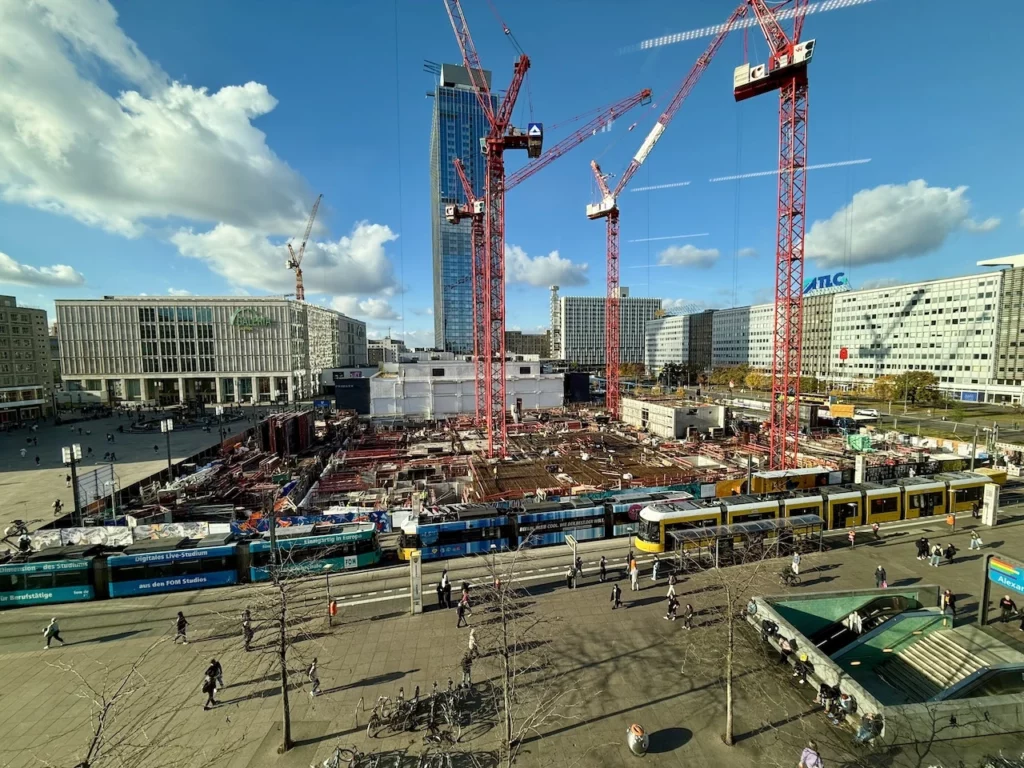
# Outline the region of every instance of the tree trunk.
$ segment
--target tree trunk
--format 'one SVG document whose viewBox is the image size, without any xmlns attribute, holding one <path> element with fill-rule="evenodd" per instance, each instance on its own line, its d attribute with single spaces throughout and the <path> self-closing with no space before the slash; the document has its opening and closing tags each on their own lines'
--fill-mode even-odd
<svg viewBox="0 0 1024 768">
<path fill-rule="evenodd" d="M 734 634 L 735 610 L 727 588 L 727 618 L 727 650 L 725 670 L 726 678 L 726 719 L 724 739 L 725 744 L 730 746 L 734 744 L 733 682 Z"/>
<path fill-rule="evenodd" d="M 271 560 L 270 567 L 274 585 L 278 589 L 280 604 L 278 649 L 282 698 L 283 738 L 279 752 L 284 753 L 292 748 L 288 679 L 287 653 L 288 649 L 287 626 L 287 593 L 282 580 L 281 563 L 276 531 L 276 513 L 272 511 L 270 517 Z"/>
</svg>

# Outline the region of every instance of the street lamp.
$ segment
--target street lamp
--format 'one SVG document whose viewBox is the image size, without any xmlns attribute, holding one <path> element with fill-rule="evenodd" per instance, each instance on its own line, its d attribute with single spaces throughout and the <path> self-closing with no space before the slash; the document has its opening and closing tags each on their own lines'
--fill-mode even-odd
<svg viewBox="0 0 1024 768">
<path fill-rule="evenodd" d="M 65 466 L 69 466 L 71 475 L 73 494 L 73 500 L 72 523 L 76 522 L 81 525 L 80 513 L 79 494 L 76 469 L 77 463 L 81 461 L 83 457 L 81 444 L 76 443 L 71 446 L 62 447 L 62 460 Z"/>
<path fill-rule="evenodd" d="M 173 481 L 173 473 L 171 452 L 170 435 L 174 428 L 174 424 L 173 419 L 167 418 L 160 421 L 161 432 L 165 433 L 166 439 L 167 458 L 168 470 L 168 482 Z"/>
<path fill-rule="evenodd" d="M 109 487 L 109 491 L 111 502 L 111 516 L 112 520 L 116 520 L 116 494 L 119 489 L 119 480 L 115 478 L 104 482 L 104 486 Z"/>
<path fill-rule="evenodd" d="M 223 406 L 216 406 L 215 411 L 218 418 L 218 426 L 220 441 L 222 443 L 224 442 L 226 431 L 223 425 L 223 420 L 224 410 Z"/>
<path fill-rule="evenodd" d="M 326 580 L 328 615 L 329 626 L 333 626 L 333 615 L 331 609 L 331 603 L 330 576 L 332 568 L 332 564 L 328 563 L 323 566 L 323 571 L 325 572 Z"/>
</svg>

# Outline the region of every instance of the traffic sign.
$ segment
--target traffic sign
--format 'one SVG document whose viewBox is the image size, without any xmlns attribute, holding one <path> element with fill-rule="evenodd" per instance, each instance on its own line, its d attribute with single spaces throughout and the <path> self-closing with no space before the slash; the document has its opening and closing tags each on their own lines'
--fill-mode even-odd
<svg viewBox="0 0 1024 768">
<path fill-rule="evenodd" d="M 331 401 L 327 399 L 315 399 L 314 402 L 314 408 L 330 408 L 331 404 Z"/>
<path fill-rule="evenodd" d="M 543 127 L 542 123 L 528 123 L 527 135 L 530 137 L 541 137 L 543 134 Z"/>
<path fill-rule="evenodd" d="M 577 545 L 577 541 L 573 535 L 569 534 L 565 534 L 565 543 L 574 549 Z"/>
</svg>

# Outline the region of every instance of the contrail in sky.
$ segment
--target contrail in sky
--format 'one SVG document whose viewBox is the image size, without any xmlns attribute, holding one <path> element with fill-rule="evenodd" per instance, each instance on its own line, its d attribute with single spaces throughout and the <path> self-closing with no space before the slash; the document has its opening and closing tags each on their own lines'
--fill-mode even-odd
<svg viewBox="0 0 1024 768">
<path fill-rule="evenodd" d="M 724 23 L 697 29 L 648 39 L 619 49 L 618 54 L 630 53 L 717 35 L 726 27 Z M 809 4 L 803 9 L 803 15 L 807 15 L 851 7 L 873 2 L 873 0 L 825 0 Z M 758 26 L 756 18 L 751 14 L 731 25 L 734 30 Z M 779 21 L 793 18 L 796 10 L 791 8 L 779 12 L 776 17 Z"/>
<path fill-rule="evenodd" d="M 672 183 L 644 186 L 632 188 L 630 192 L 640 192 L 687 186 L 692 182 L 689 181 L 681 181 Z"/>
<path fill-rule="evenodd" d="M 774 170 L 748 173 L 710 178 L 710 182 L 719 182 L 778 175 L 780 170 L 776 169 Z M 804 168 L 808 171 L 813 170 L 826 169 L 865 164 L 871 162 L 871 158 L 865 158 L 829 163 L 809 165 Z"/>
<path fill-rule="evenodd" d="M 682 239 L 700 237 L 709 236 L 710 233 L 703 233 L 687 234 L 668 236 L 663 236 L 633 239 L 626 241 L 632 243 L 678 239 Z"/>
</svg>

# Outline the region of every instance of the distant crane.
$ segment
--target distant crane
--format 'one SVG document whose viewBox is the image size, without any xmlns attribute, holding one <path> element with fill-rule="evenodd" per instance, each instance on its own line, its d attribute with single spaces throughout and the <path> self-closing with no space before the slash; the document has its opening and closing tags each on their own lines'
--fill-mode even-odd
<svg viewBox="0 0 1024 768">
<path fill-rule="evenodd" d="M 808 0 L 793 0 L 790 10 L 782 10 L 791 0 L 768 6 L 764 0 L 745 0 L 752 9 L 770 48 L 769 62 L 752 67 L 747 62 L 734 70 L 734 99 L 739 101 L 776 90 L 780 93 L 779 128 L 779 155 L 776 268 L 775 317 L 773 340 L 772 395 L 770 408 L 769 469 L 797 467 L 800 408 L 800 379 L 802 368 L 802 330 L 806 186 L 808 91 L 807 67 L 812 57 L 815 40 L 800 41 Z M 787 36 L 779 21 L 790 16 L 794 19 L 792 36 Z"/>
<path fill-rule="evenodd" d="M 620 412 L 619 355 L 620 294 L 619 287 L 619 219 L 618 198 L 652 150 L 684 101 L 708 66 L 735 23 L 747 13 L 747 2 L 743 2 L 731 15 L 680 85 L 668 106 L 652 128 L 625 171 L 620 177 L 614 191 L 610 191 L 606 176 L 596 161 L 590 163 L 602 195 L 601 202 L 587 206 L 586 213 L 589 219 L 605 218 L 607 223 L 607 287 L 605 307 L 605 351 L 607 372 L 606 407 L 612 417 L 617 418 Z"/>
<path fill-rule="evenodd" d="M 486 371 L 483 363 L 484 343 L 483 334 L 486 327 L 485 263 L 484 246 L 484 201 L 476 197 L 459 157 L 453 160 L 467 203 L 446 206 L 446 218 L 452 225 L 467 219 L 471 220 L 472 266 L 471 271 L 473 306 L 473 351 L 476 368 L 476 419 L 481 424 L 485 399 L 484 378 Z M 651 103 L 651 89 L 644 89 L 639 92 L 603 108 L 591 120 L 547 150 L 537 158 L 506 177 L 504 188 L 507 192 L 534 175 L 549 164 L 603 129 L 612 121 L 637 106 Z"/>
<path fill-rule="evenodd" d="M 294 251 L 290 242 L 287 245 L 290 257 L 286 262 L 287 269 L 294 270 L 296 279 L 296 286 L 295 295 L 297 300 L 304 301 L 305 297 L 303 274 L 301 267 L 302 260 L 308 239 L 323 195 L 319 194 L 312 208 L 301 244 L 297 253 Z"/>
</svg>

